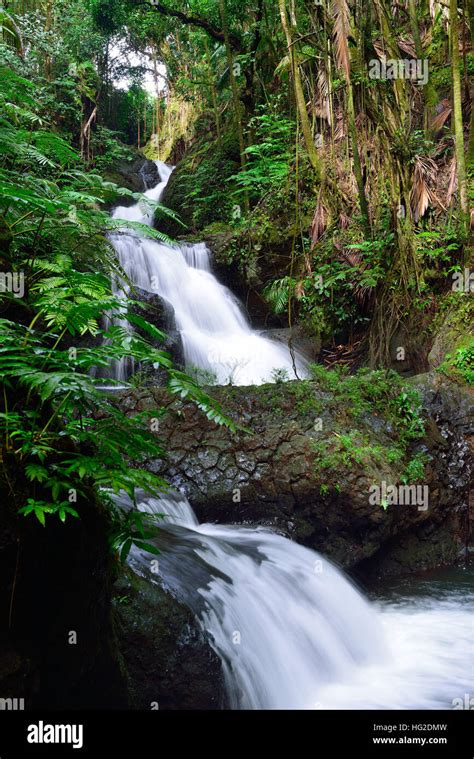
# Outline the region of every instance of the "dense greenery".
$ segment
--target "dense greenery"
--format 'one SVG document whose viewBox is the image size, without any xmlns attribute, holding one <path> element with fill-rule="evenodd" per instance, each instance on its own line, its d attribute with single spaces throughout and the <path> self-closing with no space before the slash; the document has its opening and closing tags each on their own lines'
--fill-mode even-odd
<svg viewBox="0 0 474 759">
<path fill-rule="evenodd" d="M 195 114 L 194 137 L 174 119 L 175 144 L 184 139 L 191 145 L 176 192 L 192 232 L 225 238 L 222 260 L 237 262 L 250 287 L 257 288 L 276 312 L 318 328 L 325 338 L 349 339 L 355 334 L 366 338 L 371 364 L 390 364 L 390 342 L 420 329 L 429 340 L 432 319 L 452 287 L 453 275 L 468 265 L 473 251 L 467 228 L 467 213 L 472 194 L 474 128 L 470 111 L 472 70 L 472 5 L 406 2 L 394 9 L 385 1 L 340 0 L 336 3 L 192 1 L 149 8 L 133 1 L 120 3 L 126 14 L 121 34 L 133 33 L 135 44 L 159 50 L 167 69 L 167 106 L 159 99 L 161 121 L 169 127 L 176 103 L 192 103 Z M 157 141 L 156 154 L 168 159 L 170 143 Z M 397 62 L 396 74 L 382 73 L 385 60 Z M 410 65 L 419 66 L 417 76 L 407 74 Z M 112 7 L 104 0 L 97 0 L 94 7 Z M 460 46 L 462 56 L 451 55 Z M 470 293 L 459 293 L 459 302 Z"/>
<path fill-rule="evenodd" d="M 322 472 L 322 476 L 334 480 L 340 472 L 350 471 L 354 464 L 362 465 L 365 470 L 376 477 L 387 463 L 399 471 L 400 482 L 415 482 L 423 478 L 426 456 L 421 452 L 412 452 L 413 443 L 422 439 L 426 431 L 421 410 L 421 400 L 417 391 L 406 387 L 399 376 L 394 372 L 362 370 L 350 377 L 340 370 L 329 371 L 315 365 L 312 372 L 323 388 L 333 394 L 332 404 L 337 422 L 331 432 L 319 436 L 314 445 L 318 469 Z M 375 445 L 371 442 L 371 429 L 363 426 L 364 418 L 371 413 L 383 416 L 387 429 L 395 439 L 385 446 Z M 349 417 L 353 428 L 349 433 L 343 431 Z M 327 486 L 326 482 L 322 484 L 323 492 Z"/>
<path fill-rule="evenodd" d="M 123 302 L 111 293 L 111 275 L 119 269 L 106 230 L 120 231 L 121 222 L 111 220 L 103 206 L 125 195 L 137 201 L 143 197 L 107 182 L 94 172 L 85 173 L 80 157 L 49 120 L 49 105 L 36 95 L 36 83 L 24 75 L 24 66 L 4 45 L 0 49 L 0 100 L 1 104 L 0 141 L 2 160 L 0 171 L 0 260 L 2 276 L 2 295 L 0 361 L 1 488 L 18 514 L 34 514 L 43 526 L 47 515 L 56 515 L 64 522 L 68 516 L 78 517 L 82 507 L 97 493 L 111 505 L 110 495 L 124 490 L 133 500 L 138 487 L 157 493 L 165 483 L 136 466 L 150 456 L 163 454 L 150 426 L 150 418 L 160 418 L 161 409 L 129 419 L 118 411 L 102 388 L 99 370 L 124 357 L 167 370 L 171 392 L 194 399 L 208 416 L 224 423 L 220 410 L 188 377 L 173 369 L 170 357 L 158 346 L 165 336 L 138 314 L 128 313 L 127 319 L 149 335 L 151 343 L 122 326 L 103 327 L 104 316 L 123 315 Z M 125 516 L 113 511 L 118 530 L 115 541 L 129 549 L 132 540 L 143 546 L 143 539 L 152 534 L 152 527 L 144 527 L 145 517 L 138 512 Z M 143 225 L 133 225 L 140 233 L 161 239 L 163 235 Z"/>
<path fill-rule="evenodd" d="M 184 157 L 179 202 L 189 233 L 221 237 L 220 259 L 238 263 L 240 272 L 285 325 L 299 321 L 311 333 L 350 342 L 355 334 L 364 340 L 366 361 L 377 367 L 390 365 L 392 339 L 409 341 L 407 335 L 420 332 L 429 341 L 434 315 L 461 314 L 464 333 L 472 322 L 471 285 L 452 292 L 453 277 L 468 268 L 472 251 L 467 222 L 474 170 L 474 114 L 471 103 L 473 0 L 391 4 L 384 0 L 336 0 L 332 3 L 308 3 L 298 0 L 182 0 L 160 3 L 114 0 L 4 0 L 0 9 L 0 272 L 2 276 L 0 376 L 1 487 L 19 514 L 34 514 L 43 525 L 48 514 L 76 517 L 92 492 L 104 499 L 123 489 L 133 498 L 137 486 L 153 491 L 164 484 L 136 465 L 161 452 L 148 422 L 162 410 L 129 419 L 120 415 L 101 386 L 100 370 L 123 357 L 166 370 L 172 392 L 193 398 L 211 418 L 226 422 L 220 410 L 189 377 L 175 370 L 161 346 L 163 334 L 129 309 L 127 317 L 149 340 L 121 326 L 104 327 L 104 315 L 123 314 L 124 304 L 111 293 L 110 279 L 119 268 L 106 233 L 120 231 L 121 223 L 111 220 L 106 210 L 121 198 L 138 201 L 140 196 L 103 178 L 115 165 L 136 157 L 136 147 L 164 160 Z M 396 458 L 418 476 L 420 461 L 406 462 L 407 442 L 421 433 L 416 400 L 399 391 L 387 401 L 380 377 L 365 375 L 344 382 L 354 415 L 382 400 L 393 405 L 403 433 L 398 450 L 376 452 L 357 430 L 321 454 L 321 469 L 331 468 L 336 460 Z M 463 335 L 439 369 L 460 381 L 473 382 L 473 346 Z M 379 74 L 385 59 L 428 65 L 427 81 Z M 129 548 L 133 539 L 144 542 L 151 530 L 137 514 L 119 525 L 115 543 Z M 174 214 L 159 205 L 155 209 L 161 229 L 173 228 Z M 135 223 L 139 233 L 166 240 L 164 233 Z M 339 383 L 329 372 L 325 381 Z"/>
</svg>

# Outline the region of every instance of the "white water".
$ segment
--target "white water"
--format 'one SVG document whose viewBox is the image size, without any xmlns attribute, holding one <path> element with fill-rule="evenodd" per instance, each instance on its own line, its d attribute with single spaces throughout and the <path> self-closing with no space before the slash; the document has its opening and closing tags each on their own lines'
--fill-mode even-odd
<svg viewBox="0 0 474 759">
<path fill-rule="evenodd" d="M 274 380 L 274 371 L 282 370 L 288 379 L 307 377 L 308 365 L 304 357 L 296 352 L 293 357 L 285 344 L 266 338 L 252 330 L 237 300 L 229 290 L 219 283 L 211 271 L 209 250 L 204 243 L 193 244 L 168 245 L 131 234 L 115 234 L 111 238 L 121 265 L 133 284 L 146 291 L 157 293 L 171 304 L 175 313 L 176 326 L 182 338 L 186 368 L 197 369 L 210 375 L 210 380 L 220 384 L 231 382 L 238 385 L 260 384 Z M 153 213 L 143 205 L 137 204 L 130 207 L 117 206 L 112 217 L 152 225 Z M 173 168 L 156 161 L 162 182 L 144 193 L 151 200 L 159 202 Z M 124 381 L 132 368 L 124 362 L 118 362 L 114 368 L 115 379 Z M 115 283 L 115 292 L 123 291 L 128 294 L 127 286 Z"/>
<path fill-rule="evenodd" d="M 174 493 L 159 499 L 143 496 L 139 507 L 145 511 L 168 514 L 158 537 L 160 579 L 192 609 L 211 638 L 213 646 L 222 659 L 231 706 L 237 709 L 452 709 L 453 700 L 474 692 L 473 592 L 439 594 L 436 600 L 426 595 L 371 605 L 337 568 L 315 552 L 264 529 L 199 524 L 186 498 Z M 132 566 L 153 581 L 149 563 L 156 557 L 134 550 L 131 559 Z"/>
</svg>

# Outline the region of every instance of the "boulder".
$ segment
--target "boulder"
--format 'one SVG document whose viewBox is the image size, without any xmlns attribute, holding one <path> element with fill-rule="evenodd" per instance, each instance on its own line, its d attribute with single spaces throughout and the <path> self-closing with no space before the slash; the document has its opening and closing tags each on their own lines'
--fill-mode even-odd
<svg viewBox="0 0 474 759">
<path fill-rule="evenodd" d="M 127 682 L 133 708 L 144 710 L 204 710 L 222 709 L 226 707 L 227 702 L 221 661 L 211 647 L 205 634 L 200 628 L 194 616 L 187 608 L 160 585 L 128 568 L 115 584 L 114 603 L 119 650 L 125 663 Z"/>
<path fill-rule="evenodd" d="M 117 401 L 127 415 L 162 405 L 168 408 L 157 433 L 167 453 L 166 460 L 148 460 L 148 469 L 164 477 L 187 496 L 200 521 L 268 525 L 303 544 L 321 552 L 346 569 L 370 576 L 402 573 L 454 563 L 465 553 L 469 530 L 468 507 L 470 464 L 467 434 L 473 431 L 473 394 L 467 394 L 462 405 L 464 423 L 450 425 L 452 407 L 461 407 L 448 385 L 442 393 L 430 386 L 423 391 L 427 421 L 425 438 L 413 444 L 409 456 L 424 453 L 428 459 L 422 483 L 429 491 L 429 506 L 425 511 L 414 505 L 389 505 L 386 510 L 368 499 L 373 483 L 399 484 L 405 466 L 388 455 L 398 450 L 396 421 L 383 411 L 385 400 L 372 410 L 361 412 L 356 422 L 350 412 L 353 398 L 343 402 L 337 392 L 320 386 L 318 382 L 292 382 L 256 387 L 219 387 L 209 391 L 240 428 L 236 433 L 207 420 L 193 404 L 178 402 L 157 387 L 124 393 Z M 355 432 L 364 443 L 352 454 L 342 455 L 329 472 L 321 468 L 321 458 L 326 452 L 329 463 L 338 440 L 351 440 Z"/>
<path fill-rule="evenodd" d="M 147 332 L 139 327 L 135 327 L 135 331 L 141 336 L 152 342 L 154 346 L 169 352 L 172 357 L 175 367 L 184 368 L 184 351 L 180 333 L 176 328 L 175 313 L 172 304 L 160 295 L 135 287 L 131 295 L 134 300 L 142 302 L 143 306 L 132 305 L 130 309 L 132 313 L 144 318 L 152 325 L 164 333 L 165 337 L 163 342 L 155 342 Z"/>
<path fill-rule="evenodd" d="M 157 167 L 154 161 L 151 161 L 137 154 L 135 160 L 118 162 L 113 168 L 104 173 L 104 177 L 109 181 L 111 181 L 134 192 L 143 192 L 147 189 L 154 186 L 159 183 L 160 179 Z M 121 205 L 133 204 L 135 200 L 124 198 L 119 201 Z"/>
<path fill-rule="evenodd" d="M 321 351 L 321 339 L 319 333 L 309 334 L 302 325 L 296 325 L 293 327 L 277 329 L 279 328 L 264 330 L 260 333 L 270 339 L 282 342 L 289 347 L 299 351 L 311 361 L 316 361 Z"/>
</svg>

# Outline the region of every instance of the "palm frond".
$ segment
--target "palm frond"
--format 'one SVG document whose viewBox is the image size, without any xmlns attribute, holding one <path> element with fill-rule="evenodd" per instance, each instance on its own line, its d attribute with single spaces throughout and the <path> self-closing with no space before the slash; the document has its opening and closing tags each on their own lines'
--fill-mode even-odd
<svg viewBox="0 0 474 759">
<path fill-rule="evenodd" d="M 436 114 L 431 121 L 430 125 L 430 129 L 436 134 L 440 131 L 450 117 L 452 112 L 452 106 L 450 100 L 444 97 L 436 107 Z"/>
<path fill-rule="evenodd" d="M 311 239 L 311 249 L 313 249 L 326 230 L 328 213 L 321 199 L 321 195 L 320 193 L 311 225 L 310 235 Z"/>
<path fill-rule="evenodd" d="M 334 29 L 333 33 L 335 45 L 335 54 L 338 67 L 344 70 L 347 80 L 350 80 L 350 61 L 348 43 L 348 38 L 350 30 L 350 23 L 349 8 L 347 0 L 333 0 Z"/>
<path fill-rule="evenodd" d="M 438 172 L 438 166 L 432 158 L 425 156 L 416 156 L 412 187 L 410 195 L 410 201 L 413 217 L 416 222 L 423 217 L 430 205 L 436 205 L 437 199 L 434 189 Z"/>
</svg>

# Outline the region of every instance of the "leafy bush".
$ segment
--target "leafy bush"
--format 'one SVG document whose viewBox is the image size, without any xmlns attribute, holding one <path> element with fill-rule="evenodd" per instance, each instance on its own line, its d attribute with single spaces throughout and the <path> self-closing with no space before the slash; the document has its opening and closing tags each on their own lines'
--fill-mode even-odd
<svg viewBox="0 0 474 759">
<path fill-rule="evenodd" d="M 169 355 L 157 347 L 165 336 L 140 316 L 129 314 L 128 319 L 147 333 L 147 340 L 121 325 L 103 329 L 104 316 L 124 315 L 124 303 L 111 293 L 111 274 L 121 272 L 105 232 L 119 232 L 124 223 L 112 219 L 99 207 L 123 194 L 140 201 L 144 198 L 102 180 L 101 176 L 83 171 L 77 154 L 61 136 L 44 128 L 35 108 L 34 86 L 7 66 L 0 73 L 0 151 L 3 160 L 0 169 L 0 273 L 3 279 L 0 294 L 0 458 L 2 462 L 0 489 L 10 497 L 11 508 L 23 516 L 34 515 L 43 526 L 53 514 L 62 521 L 78 517 L 91 501 L 91 494 L 110 505 L 117 531 L 113 543 L 125 556 L 133 543 L 146 547 L 153 530 L 140 513 L 122 514 L 115 510 L 110 495 L 124 490 L 134 502 L 137 488 L 157 494 L 166 483 L 140 466 L 150 457 L 164 454 L 150 427 L 149 417 L 161 415 L 161 408 L 129 418 L 120 411 L 92 370 L 108 368 L 111 362 L 127 356 L 139 364 L 167 370 L 170 392 L 193 400 L 212 419 L 221 424 L 226 422 L 219 408 L 190 378 L 173 368 Z M 164 236 L 145 226 L 134 223 L 133 229 L 160 239 Z M 20 286 L 15 289 L 10 286 L 14 280 Z"/>
<path fill-rule="evenodd" d="M 246 149 L 247 162 L 245 167 L 237 174 L 231 177 L 229 181 L 235 183 L 238 189 L 237 196 L 246 193 L 252 198 L 257 199 L 264 193 L 279 187 L 288 179 L 294 151 L 294 136 L 296 127 L 294 121 L 286 117 L 272 112 L 268 113 L 262 112 L 262 114 L 254 117 L 249 127 L 255 130 L 255 143 Z"/>
</svg>

